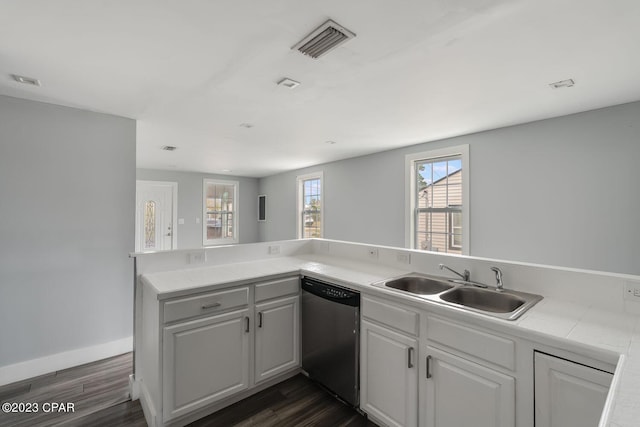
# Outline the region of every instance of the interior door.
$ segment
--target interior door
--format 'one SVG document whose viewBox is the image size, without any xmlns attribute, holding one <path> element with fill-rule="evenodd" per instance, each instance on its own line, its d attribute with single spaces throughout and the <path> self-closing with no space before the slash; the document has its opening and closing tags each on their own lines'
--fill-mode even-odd
<svg viewBox="0 0 640 427">
<path fill-rule="evenodd" d="M 136 225 L 135 229 L 136 237 L 135 248 L 136 252 L 143 252 L 176 249 L 176 220 L 175 215 L 176 211 L 177 183 L 149 181 L 136 181 Z"/>
</svg>

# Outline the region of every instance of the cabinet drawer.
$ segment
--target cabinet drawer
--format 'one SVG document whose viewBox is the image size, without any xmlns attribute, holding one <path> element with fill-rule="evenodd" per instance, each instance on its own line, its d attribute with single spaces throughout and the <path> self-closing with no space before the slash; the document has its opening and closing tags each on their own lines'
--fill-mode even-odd
<svg viewBox="0 0 640 427">
<path fill-rule="evenodd" d="M 515 344 L 512 340 L 462 325 L 453 323 L 439 318 L 432 317 L 428 317 L 427 324 L 428 340 L 440 343 L 449 347 L 477 358 L 482 359 L 493 364 L 507 368 L 511 370 L 515 370 Z"/>
<path fill-rule="evenodd" d="M 214 313 L 233 308 L 247 305 L 249 300 L 249 287 L 243 287 L 194 296 L 164 303 L 164 321 L 165 323 L 200 315 Z"/>
<path fill-rule="evenodd" d="M 418 334 L 419 317 L 418 313 L 388 302 L 372 299 L 368 297 L 363 297 L 362 302 L 362 312 L 363 316 L 374 320 L 378 322 L 407 333 L 417 336 Z"/>
<path fill-rule="evenodd" d="M 255 302 L 262 301 L 299 292 L 300 288 L 300 280 L 298 276 L 257 284 L 255 286 Z"/>
</svg>

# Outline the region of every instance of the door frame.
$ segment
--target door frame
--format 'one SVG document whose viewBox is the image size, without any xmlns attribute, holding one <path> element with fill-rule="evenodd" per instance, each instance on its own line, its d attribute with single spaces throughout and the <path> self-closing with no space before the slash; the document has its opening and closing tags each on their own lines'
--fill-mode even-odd
<svg viewBox="0 0 640 427">
<path fill-rule="evenodd" d="M 140 218 L 139 218 L 137 189 L 139 184 L 148 185 L 154 185 L 171 187 L 172 191 L 172 218 L 171 225 L 172 229 L 171 248 L 166 250 L 172 250 L 177 249 L 178 225 L 177 211 L 178 205 L 178 183 L 176 182 L 163 181 L 145 180 L 140 180 L 136 179 L 136 211 L 135 215 L 136 225 L 134 228 L 136 243 L 138 239 L 138 226 Z"/>
</svg>

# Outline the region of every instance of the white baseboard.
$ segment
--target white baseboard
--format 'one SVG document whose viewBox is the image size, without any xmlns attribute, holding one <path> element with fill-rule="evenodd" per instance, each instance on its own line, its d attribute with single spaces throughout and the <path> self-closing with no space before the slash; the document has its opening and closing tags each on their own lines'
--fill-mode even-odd
<svg viewBox="0 0 640 427">
<path fill-rule="evenodd" d="M 146 384 L 142 381 L 139 388 L 140 390 L 139 399 L 143 412 L 146 421 L 149 426 L 156 427 L 156 412 L 155 408 L 153 404 L 153 400 L 151 399 L 150 394 L 146 387 Z"/>
<path fill-rule="evenodd" d="M 0 367 L 0 386 L 8 384 L 41 375 L 76 366 L 114 356 L 132 351 L 133 345 L 133 340 L 131 336 L 123 339 L 88 347 L 72 350 L 43 357 Z"/>
</svg>

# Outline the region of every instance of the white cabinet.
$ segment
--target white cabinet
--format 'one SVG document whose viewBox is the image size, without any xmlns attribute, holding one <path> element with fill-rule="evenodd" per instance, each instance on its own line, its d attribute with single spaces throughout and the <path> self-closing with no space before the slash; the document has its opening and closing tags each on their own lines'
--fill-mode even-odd
<svg viewBox="0 0 640 427">
<path fill-rule="evenodd" d="M 300 315 L 299 310 L 300 302 L 299 295 L 257 304 L 255 308 L 256 325 L 255 340 L 255 383 L 261 382 L 300 365 L 300 340 L 299 321 Z"/>
<path fill-rule="evenodd" d="M 417 338 L 419 317 L 418 313 L 398 305 L 364 296 L 362 300 L 362 313 L 364 318 L 361 324 L 361 375 L 360 408 L 375 420 L 389 426 L 417 426 L 418 417 L 418 342 Z"/>
<path fill-rule="evenodd" d="M 535 427 L 582 427 L 597 426 L 600 418 L 613 376 L 611 373 L 606 372 L 567 360 L 542 353 L 536 352 L 534 360 L 535 366 Z"/>
<path fill-rule="evenodd" d="M 250 335 L 248 309 L 232 312 L 181 323 L 163 328 L 163 343 L 164 368 L 163 375 L 163 419 L 174 418 L 202 407 L 249 387 L 249 341 Z"/>
<path fill-rule="evenodd" d="M 416 339 L 398 333 L 364 320 L 362 324 L 361 346 L 364 353 L 362 359 L 361 374 L 365 380 L 362 382 L 361 397 L 361 409 L 375 418 L 390 426 L 415 426 L 417 422 L 417 387 L 418 383 L 417 352 L 418 344 Z"/>
<path fill-rule="evenodd" d="M 511 338 L 496 334 L 490 331 L 436 316 L 428 316 L 426 324 L 428 342 L 423 353 L 425 370 L 421 386 L 422 396 L 421 427 L 513 427 L 516 423 L 515 343 Z"/>
<path fill-rule="evenodd" d="M 195 288 L 193 292 L 164 300 L 148 282 L 142 281 L 141 329 L 137 340 L 136 359 L 145 362 L 137 365 L 136 377 L 140 385 L 140 400 L 148 425 L 156 427 L 185 425 L 200 417 L 234 403 L 255 393 L 261 389 L 298 373 L 300 369 L 300 281 L 298 275 L 266 281 L 230 286 L 200 292 Z"/>
<path fill-rule="evenodd" d="M 426 427 L 511 427 L 515 425 L 515 382 L 514 378 L 431 346 L 427 346 L 426 375 Z"/>
</svg>

